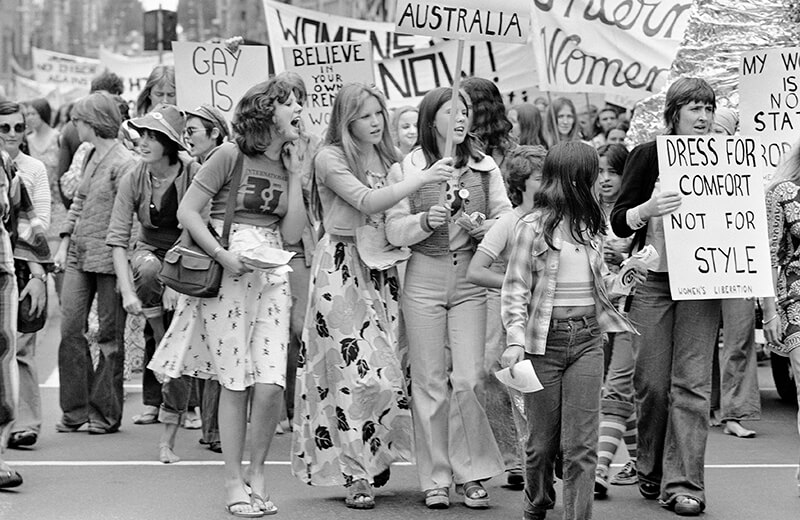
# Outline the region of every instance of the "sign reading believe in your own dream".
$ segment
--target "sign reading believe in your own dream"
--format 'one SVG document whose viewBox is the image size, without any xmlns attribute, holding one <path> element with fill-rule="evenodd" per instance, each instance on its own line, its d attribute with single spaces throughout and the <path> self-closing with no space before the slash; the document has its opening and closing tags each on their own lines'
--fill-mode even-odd
<svg viewBox="0 0 800 520">
<path fill-rule="evenodd" d="M 343 84 L 350 82 L 358 82 L 370 85 L 374 83 L 373 71 L 372 50 L 370 42 L 335 42 L 312 45 L 288 47 L 283 49 L 284 62 L 287 68 L 299 74 L 304 81 L 308 95 L 302 115 L 305 121 L 306 130 L 318 135 L 322 135 L 329 122 L 330 114 L 336 96 Z"/>
<path fill-rule="evenodd" d="M 484 0 L 407 0 L 397 2 L 395 15 L 397 32 L 403 33 L 436 36 L 441 38 L 518 43 L 526 43 L 530 30 L 531 0 L 495 0 L 488 2 Z"/>
<path fill-rule="evenodd" d="M 183 110 L 192 110 L 204 103 L 208 103 L 221 110 L 229 124 L 232 120 L 236 105 L 249 88 L 268 79 L 269 50 L 264 46 L 254 46 L 240 45 L 235 51 L 223 44 L 184 42 L 173 42 L 173 50 L 175 58 L 176 94 L 179 108 Z"/>
<path fill-rule="evenodd" d="M 679 300 L 760 297 L 774 296 L 768 239 L 768 228 L 761 171 L 767 159 L 761 152 L 761 145 L 757 137 L 700 136 L 658 136 L 657 141 L 661 192 L 676 191 L 681 195 L 681 206 L 673 213 L 663 216 L 663 223 L 672 299 Z"/>
<path fill-rule="evenodd" d="M 785 48 L 763 49 L 742 53 L 739 76 L 741 133 L 745 135 L 760 136 L 762 148 L 759 153 L 766 158 L 767 166 L 762 173 L 767 177 L 771 176 L 783 156 L 787 154 L 800 136 L 800 55 L 800 48 Z"/>
</svg>

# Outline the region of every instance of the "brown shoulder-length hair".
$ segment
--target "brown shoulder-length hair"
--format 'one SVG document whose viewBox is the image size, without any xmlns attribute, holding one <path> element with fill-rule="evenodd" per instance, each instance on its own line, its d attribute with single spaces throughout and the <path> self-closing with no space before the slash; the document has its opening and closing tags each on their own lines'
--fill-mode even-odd
<svg viewBox="0 0 800 520">
<path fill-rule="evenodd" d="M 438 149 L 437 132 L 435 126 L 436 114 L 441 107 L 452 99 L 452 87 L 438 87 L 425 94 L 419 106 L 418 129 L 418 140 L 426 161 L 426 169 L 444 156 L 442 151 Z M 477 161 L 483 158 L 477 138 L 472 133 L 467 133 L 463 142 L 456 147 L 455 167 L 459 168 L 465 166 L 470 158 Z M 467 117 L 471 117 L 471 100 L 463 91 L 459 91 L 459 98 L 467 108 Z"/>
<path fill-rule="evenodd" d="M 285 103 L 293 92 L 293 85 L 281 78 L 272 78 L 272 79 L 256 84 L 247 91 L 237 105 L 234 114 L 232 126 L 235 134 L 234 139 L 239 148 L 245 155 L 252 156 L 265 152 L 270 144 L 272 139 L 271 131 L 274 126 L 273 116 L 275 103 Z"/>
<path fill-rule="evenodd" d="M 708 82 L 700 78 L 690 77 L 684 77 L 678 79 L 670 85 L 667 91 L 666 96 L 664 112 L 664 120 L 666 127 L 666 135 L 673 135 L 676 130 L 680 116 L 680 108 L 693 102 L 710 104 L 716 111 L 716 101 L 715 92 Z"/>
</svg>

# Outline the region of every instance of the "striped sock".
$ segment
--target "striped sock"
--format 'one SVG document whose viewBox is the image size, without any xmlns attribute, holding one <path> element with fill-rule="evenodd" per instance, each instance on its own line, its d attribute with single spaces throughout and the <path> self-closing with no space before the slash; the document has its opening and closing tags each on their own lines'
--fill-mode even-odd
<svg viewBox="0 0 800 520">
<path fill-rule="evenodd" d="M 626 424 L 623 418 L 613 415 L 602 415 L 600 423 L 598 450 L 598 462 L 597 466 L 604 474 L 608 474 L 608 470 L 625 433 Z"/>
<path fill-rule="evenodd" d="M 634 410 L 626 423 L 626 429 L 623 437 L 629 456 L 630 460 L 636 460 L 637 456 L 637 437 L 638 433 L 637 426 L 637 416 L 635 410 Z"/>
</svg>

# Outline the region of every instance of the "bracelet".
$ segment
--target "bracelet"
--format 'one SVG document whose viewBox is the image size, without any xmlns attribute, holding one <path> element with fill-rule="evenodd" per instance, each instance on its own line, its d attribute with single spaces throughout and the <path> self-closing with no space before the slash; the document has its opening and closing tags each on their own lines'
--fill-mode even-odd
<svg viewBox="0 0 800 520">
<path fill-rule="evenodd" d="M 215 259 L 217 258 L 218 253 L 225 249 L 221 245 L 217 245 L 213 251 L 212 252 L 211 257 Z"/>
<path fill-rule="evenodd" d="M 36 279 L 40 280 L 44 283 L 46 283 L 47 278 L 47 274 L 45 273 L 38 274 L 30 273 L 29 278 L 29 280 Z"/>
<path fill-rule="evenodd" d="M 763 320 L 762 324 L 765 325 L 777 319 L 778 318 L 778 314 L 777 313 L 774 315 L 767 320 Z"/>
</svg>

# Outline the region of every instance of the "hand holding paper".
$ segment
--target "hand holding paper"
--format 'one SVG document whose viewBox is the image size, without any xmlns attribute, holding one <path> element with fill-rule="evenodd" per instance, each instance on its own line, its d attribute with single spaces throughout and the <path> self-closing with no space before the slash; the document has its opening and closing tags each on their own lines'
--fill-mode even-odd
<svg viewBox="0 0 800 520">
<path fill-rule="evenodd" d="M 514 389 L 524 393 L 531 393 L 544 389 L 536 374 L 533 366 L 530 360 L 524 360 L 510 367 L 508 367 L 496 372 L 495 375 L 500 382 Z"/>
</svg>

